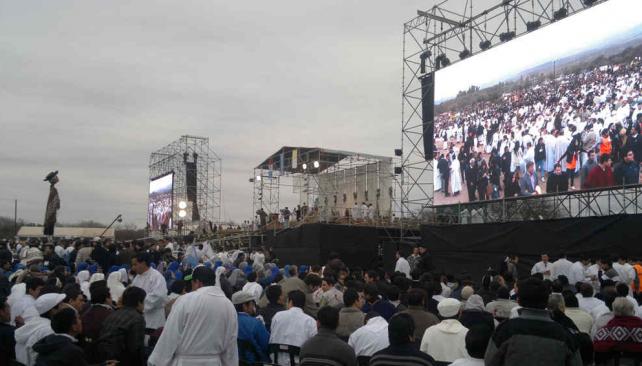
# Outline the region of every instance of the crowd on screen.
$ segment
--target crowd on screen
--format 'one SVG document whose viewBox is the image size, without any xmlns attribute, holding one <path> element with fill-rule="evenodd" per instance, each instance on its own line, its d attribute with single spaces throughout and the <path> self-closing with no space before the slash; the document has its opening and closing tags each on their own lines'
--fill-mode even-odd
<svg viewBox="0 0 642 366">
<path fill-rule="evenodd" d="M 509 255 L 481 278 L 454 275 L 456 268 L 436 272 L 430 252 L 425 246 L 414 248 L 412 253 L 397 252 L 394 270 L 385 271 L 380 264 L 373 268 L 349 268 L 339 256 L 333 253 L 325 265 L 283 264 L 268 250 L 218 251 L 206 242 L 149 239 L 131 242 L 116 242 L 95 238 L 91 240 L 28 240 L 4 241 L 0 250 L 0 364 L 45 365 L 247 365 L 266 363 L 285 365 L 581 365 L 602 364 L 614 358 L 639 357 L 642 353 L 642 309 L 639 304 L 642 287 L 642 263 L 639 258 L 576 258 L 572 261 L 562 254 L 553 262 L 545 253 L 533 267 L 522 264 L 517 256 Z"/>
<path fill-rule="evenodd" d="M 565 74 L 554 79 L 547 79 L 502 95 L 497 101 L 488 101 L 470 104 L 462 109 L 437 115 L 435 121 L 435 132 L 437 139 L 434 167 L 435 181 L 436 199 L 462 193 L 465 185 L 468 197 L 460 197 L 459 201 L 472 201 L 601 187 L 639 183 L 639 165 L 642 160 L 642 104 L 641 85 L 642 57 L 636 57 L 628 63 L 606 65 L 581 72 Z"/>
</svg>

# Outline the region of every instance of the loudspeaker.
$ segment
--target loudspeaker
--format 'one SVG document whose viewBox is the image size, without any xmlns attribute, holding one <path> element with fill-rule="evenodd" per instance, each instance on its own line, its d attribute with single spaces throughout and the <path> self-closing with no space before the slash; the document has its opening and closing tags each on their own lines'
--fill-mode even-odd
<svg viewBox="0 0 642 366">
<path fill-rule="evenodd" d="M 433 158 L 434 140 L 433 132 L 434 134 L 434 71 L 421 78 L 422 94 L 422 116 L 423 134 L 424 156 L 426 161 L 431 161 Z"/>
</svg>

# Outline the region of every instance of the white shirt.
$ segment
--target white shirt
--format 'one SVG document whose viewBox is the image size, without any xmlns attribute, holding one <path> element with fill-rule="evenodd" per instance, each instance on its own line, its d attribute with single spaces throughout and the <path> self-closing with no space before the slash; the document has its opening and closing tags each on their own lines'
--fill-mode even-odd
<svg viewBox="0 0 642 366">
<path fill-rule="evenodd" d="M 261 285 L 255 282 L 248 282 L 243 286 L 242 291 L 250 292 L 249 293 L 255 298 L 255 302 L 258 303 L 263 291 L 263 289 Z"/>
<path fill-rule="evenodd" d="M 565 308 L 565 315 L 569 317 L 574 323 L 578 327 L 579 331 L 587 334 L 591 333 L 593 323 L 593 319 L 589 313 L 579 308 Z"/>
<path fill-rule="evenodd" d="M 38 312 L 35 307 L 35 299 L 30 294 L 26 294 L 21 297 L 12 305 L 10 310 L 11 314 L 11 324 L 15 326 L 15 318 L 18 316 L 22 317 L 25 323 L 29 320 L 33 318 L 38 318 L 39 316 Z"/>
<path fill-rule="evenodd" d="M 569 277 L 568 277 L 570 285 L 574 285 L 578 282 L 584 282 L 586 278 L 585 268 L 582 262 L 580 261 L 576 261 L 578 262 L 573 263 L 570 269 L 569 273 Z"/>
<path fill-rule="evenodd" d="M 16 360 L 27 366 L 31 366 L 35 365 L 37 354 L 33 349 L 33 346 L 40 340 L 49 335 L 54 333 L 50 325 L 50 320 L 39 316 L 29 320 L 22 327 L 15 329 L 15 336 L 16 344 L 15 346 Z"/>
<path fill-rule="evenodd" d="M 469 358 L 466 348 L 465 339 L 468 329 L 461 324 L 457 319 L 446 319 L 438 324 L 430 327 L 424 333 L 421 343 L 420 350 L 429 355 L 439 362 L 452 362 L 460 358 Z"/>
<path fill-rule="evenodd" d="M 532 275 L 536 273 L 542 273 L 544 279 L 549 279 L 551 278 L 552 268 L 552 264 L 549 262 L 545 263 L 542 261 L 540 261 L 533 266 L 531 271 L 531 275 Z M 545 274 L 548 270 L 549 274 Z"/>
<path fill-rule="evenodd" d="M 605 306 L 604 302 L 601 300 L 594 297 L 590 297 L 584 298 L 581 294 L 577 294 L 576 297 L 578 298 L 579 308 L 589 313 L 595 308 L 601 306 L 599 305 Z"/>
<path fill-rule="evenodd" d="M 366 324 L 358 329 L 349 336 L 348 344 L 354 349 L 356 357 L 363 356 L 371 357 L 375 353 L 389 346 L 388 329 L 388 322 L 382 317 L 378 316 L 368 320 Z"/>
<path fill-rule="evenodd" d="M 564 275 L 568 279 L 570 284 L 570 279 L 571 267 L 573 266 L 573 262 L 570 261 L 565 258 L 560 258 L 560 259 L 554 262 L 553 264 L 552 277 L 553 279 L 557 279 L 560 275 Z"/>
<path fill-rule="evenodd" d="M 309 339 L 316 335 L 317 331 L 316 321 L 311 317 L 303 312 L 302 308 L 293 307 L 288 310 L 277 312 L 272 319 L 271 328 L 270 343 L 289 345 L 299 347 Z"/>
<path fill-rule="evenodd" d="M 410 271 L 411 271 L 409 263 L 405 258 L 401 257 L 397 260 L 394 271 L 404 273 L 409 280 L 411 278 Z"/>
<path fill-rule="evenodd" d="M 614 270 L 616 270 L 620 279 L 620 281 L 626 283 L 624 284 L 630 285 L 633 281 L 636 276 L 636 273 L 634 269 L 630 264 L 626 263 L 622 264 L 615 262 L 612 266 Z"/>
<path fill-rule="evenodd" d="M 254 263 L 262 265 L 264 265 L 265 261 L 265 255 L 262 253 L 257 252 L 254 256 Z"/>
<path fill-rule="evenodd" d="M 173 305 L 172 310 L 158 342 L 148 360 L 148 366 L 177 366 L 238 365 L 237 335 L 238 331 L 238 318 L 231 301 L 227 299 L 220 288 L 213 286 L 207 286 L 179 297 Z"/>
<path fill-rule="evenodd" d="M 164 307 L 167 302 L 167 290 L 165 278 L 156 270 L 150 267 L 145 273 L 137 275 L 132 282 L 132 286 L 138 287 L 145 290 L 146 294 L 144 305 L 144 316 L 146 324 L 146 328 L 155 329 L 162 327 L 165 323 L 165 311 Z"/>
<path fill-rule="evenodd" d="M 467 358 L 462 358 L 456 360 L 448 366 L 485 366 L 484 359 L 468 358 Z"/>
</svg>

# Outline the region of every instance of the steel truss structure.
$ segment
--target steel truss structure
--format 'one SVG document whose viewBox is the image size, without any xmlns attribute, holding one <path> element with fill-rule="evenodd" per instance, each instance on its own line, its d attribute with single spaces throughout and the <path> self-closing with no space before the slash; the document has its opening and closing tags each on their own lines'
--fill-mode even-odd
<svg viewBox="0 0 642 366">
<path fill-rule="evenodd" d="M 282 208 L 281 195 L 280 191 L 283 187 L 292 188 L 294 194 L 298 194 L 298 203 L 308 206 L 308 211 L 301 222 L 337 222 L 344 218 L 346 209 L 350 209 L 354 202 L 372 203 L 376 208 L 377 215 L 380 219 L 391 220 L 393 212 L 394 193 L 393 184 L 394 179 L 392 158 L 366 154 L 317 148 L 295 147 L 283 147 L 256 167 L 250 181 L 253 185 L 253 217 L 260 208 L 272 217 L 278 217 Z M 355 223 L 351 219 L 341 223 Z"/>
<path fill-rule="evenodd" d="M 193 208 L 191 201 L 186 209 L 187 215 L 183 218 L 178 217 L 180 201 L 189 202 L 188 195 L 188 189 L 196 191 L 196 203 L 201 222 L 204 220 L 219 224 L 221 215 L 221 193 L 222 161 L 218 154 L 210 147 L 209 138 L 185 135 L 162 148 L 151 153 L 149 163 L 149 180 L 168 173 L 174 173 L 173 207 L 172 212 L 174 227 L 179 220 L 183 220 L 185 229 L 193 229 L 199 226 L 199 222 L 191 222 Z M 195 187 L 188 187 L 187 172 L 187 163 L 196 163 L 196 174 Z"/>
<path fill-rule="evenodd" d="M 642 185 L 623 186 L 604 189 L 579 191 L 572 191 L 556 194 L 509 198 L 498 201 L 489 201 L 435 206 L 431 208 L 434 222 L 440 224 L 460 224 L 506 222 L 549 219 L 572 218 L 642 213 Z"/>
<path fill-rule="evenodd" d="M 433 212 L 433 163 L 424 159 L 421 79 L 424 75 L 462 59 L 466 58 L 524 34 L 550 24 L 556 21 L 609 0 L 496 0 L 498 4 L 488 9 L 478 9 L 474 7 L 475 0 L 444 0 L 425 11 L 418 11 L 417 16 L 404 24 L 403 39 L 402 108 L 401 128 L 402 162 L 402 175 L 400 179 L 400 199 L 401 217 L 406 218 L 424 219 Z"/>
</svg>

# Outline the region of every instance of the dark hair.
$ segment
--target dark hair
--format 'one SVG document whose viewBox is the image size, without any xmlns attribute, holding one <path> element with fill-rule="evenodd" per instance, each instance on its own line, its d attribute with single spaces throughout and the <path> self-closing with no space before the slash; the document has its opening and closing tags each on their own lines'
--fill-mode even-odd
<svg viewBox="0 0 642 366">
<path fill-rule="evenodd" d="M 613 303 L 618 296 L 617 291 L 614 289 L 610 288 L 603 291 L 603 300 L 606 306 L 612 311 L 612 307 Z"/>
<path fill-rule="evenodd" d="M 627 297 L 629 294 L 629 286 L 626 284 L 621 282 L 616 285 L 616 291 L 619 297 Z"/>
<path fill-rule="evenodd" d="M 564 299 L 565 305 L 566 307 L 575 308 L 579 307 L 579 302 L 577 298 L 573 293 L 573 292 L 569 290 L 565 290 L 561 292 Z"/>
<path fill-rule="evenodd" d="M 273 304 L 277 303 L 282 293 L 282 289 L 280 285 L 272 285 L 266 288 L 266 296 L 269 302 Z"/>
<path fill-rule="evenodd" d="M 531 277 L 518 282 L 518 291 L 517 296 L 519 305 L 526 308 L 545 309 L 548 302 L 549 292 L 549 287 L 541 280 L 535 277 Z"/>
<path fill-rule="evenodd" d="M 205 286 L 214 286 L 216 281 L 215 272 L 208 268 L 203 266 L 195 268 L 192 274 L 192 281 L 197 280 Z"/>
<path fill-rule="evenodd" d="M 127 288 L 122 295 L 122 302 L 123 306 L 127 307 L 136 308 L 139 303 L 144 303 L 145 298 L 147 293 L 142 289 L 138 287 L 133 286 Z"/>
<path fill-rule="evenodd" d="M 185 289 L 186 284 L 184 280 L 175 280 L 170 287 L 170 293 L 172 293 L 181 294 Z"/>
<path fill-rule="evenodd" d="M 592 285 L 587 283 L 582 283 L 580 287 L 580 294 L 584 297 L 586 298 L 591 297 L 594 295 L 594 289 Z"/>
<path fill-rule="evenodd" d="M 291 291 L 288 295 L 288 301 L 291 301 L 293 304 L 293 306 L 303 309 L 305 305 L 306 299 L 305 295 L 302 291 L 298 290 L 293 290 L 295 291 Z"/>
<path fill-rule="evenodd" d="M 78 316 L 75 310 L 70 308 L 64 308 L 52 316 L 51 323 L 51 327 L 54 332 L 59 334 L 70 333 L 71 329 L 76 322 Z"/>
<path fill-rule="evenodd" d="M 7 304 L 7 297 L 4 296 L 0 296 L 0 310 L 4 310 L 4 309 Z"/>
<path fill-rule="evenodd" d="M 415 330 L 415 326 L 413 318 L 408 314 L 404 313 L 400 313 L 395 315 L 391 318 L 389 322 L 388 329 L 389 343 L 392 345 L 400 345 L 410 343 L 410 339 L 413 335 Z"/>
<path fill-rule="evenodd" d="M 288 270 L 288 274 L 292 277 L 296 276 L 297 274 L 297 270 L 296 266 L 290 266 Z"/>
<path fill-rule="evenodd" d="M 317 318 L 321 326 L 321 327 L 335 331 L 338 326 L 339 322 L 339 310 L 333 307 L 328 306 L 324 306 L 318 311 Z"/>
<path fill-rule="evenodd" d="M 373 284 L 369 284 L 365 286 L 364 291 L 365 295 L 373 298 L 377 298 L 379 296 L 379 292 L 377 287 Z"/>
<path fill-rule="evenodd" d="M 483 359 L 490 339 L 494 330 L 488 324 L 480 323 L 477 324 L 472 326 L 467 333 L 465 339 L 466 349 L 468 353 L 471 357 L 479 359 Z"/>
<path fill-rule="evenodd" d="M 555 164 L 554 165 L 554 169 L 555 169 L 559 167 L 561 169 L 562 168 L 561 164 L 557 163 Z"/>
<path fill-rule="evenodd" d="M 71 301 L 76 299 L 78 296 L 82 295 L 82 292 L 80 288 L 81 287 L 76 284 L 72 284 L 74 285 L 69 285 L 65 286 L 64 291 L 66 297 L 64 300 L 65 304 Z"/>
<path fill-rule="evenodd" d="M 95 287 L 90 287 L 91 303 L 94 304 L 103 304 L 110 295 L 109 287 L 105 286 L 93 286 Z"/>
<path fill-rule="evenodd" d="M 313 274 L 309 274 L 305 277 L 304 282 L 307 286 L 310 286 L 317 287 L 321 286 L 322 282 L 321 278 L 317 275 Z"/>
<path fill-rule="evenodd" d="M 387 286 L 386 287 L 385 292 L 387 297 L 389 301 L 398 301 L 400 296 L 400 290 L 397 286 L 391 285 Z"/>
<path fill-rule="evenodd" d="M 352 307 L 359 298 L 359 294 L 356 290 L 352 288 L 347 288 L 343 295 L 343 300 L 345 307 Z"/>
<path fill-rule="evenodd" d="M 601 164 L 605 163 L 612 158 L 607 154 L 601 154 L 599 158 L 599 163 Z"/>
<path fill-rule="evenodd" d="M 420 289 L 411 289 L 408 293 L 407 297 L 408 305 L 411 306 L 423 306 L 425 302 L 426 297 L 426 293 L 424 290 Z"/>
<path fill-rule="evenodd" d="M 35 290 L 39 287 L 44 287 L 45 283 L 43 279 L 38 277 L 30 277 L 25 280 L 26 290 L 28 293 L 30 289 L 31 290 Z"/>
<path fill-rule="evenodd" d="M 496 297 L 499 299 L 509 299 L 510 297 L 510 292 L 508 288 L 504 286 L 499 287 L 499 288 L 496 293 Z"/>
<path fill-rule="evenodd" d="M 152 261 L 152 257 L 150 253 L 142 252 L 140 253 L 138 253 L 135 258 L 137 262 L 142 263 L 140 262 L 145 262 L 148 267 L 151 265 Z"/>
<path fill-rule="evenodd" d="M 331 286 L 335 284 L 336 284 L 336 280 L 335 280 L 334 276 L 330 275 L 327 275 L 323 277 L 322 281 L 324 281 Z"/>
<path fill-rule="evenodd" d="M 250 282 L 256 282 L 257 278 L 257 273 L 253 271 L 247 275 L 247 281 Z"/>
<path fill-rule="evenodd" d="M 369 277 L 376 280 L 379 277 L 376 271 L 374 270 L 370 270 L 365 273 L 369 276 L 367 277 Z"/>
</svg>

